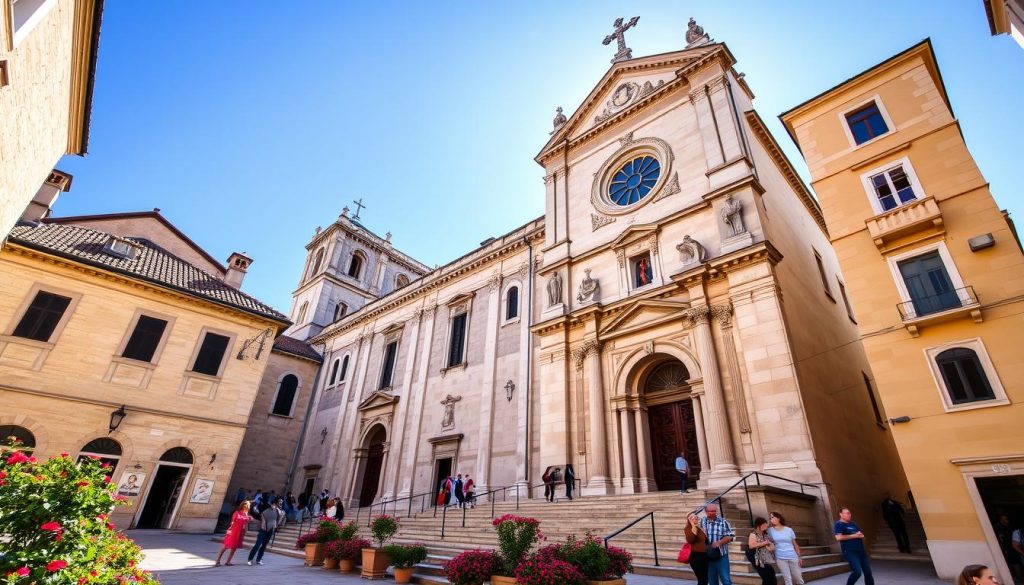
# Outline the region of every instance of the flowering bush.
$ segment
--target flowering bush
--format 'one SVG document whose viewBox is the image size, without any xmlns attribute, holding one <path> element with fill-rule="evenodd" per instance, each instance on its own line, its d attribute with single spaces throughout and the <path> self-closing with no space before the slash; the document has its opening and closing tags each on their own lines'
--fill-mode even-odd
<svg viewBox="0 0 1024 585">
<path fill-rule="evenodd" d="M 544 538 L 539 529 L 539 523 L 535 518 L 521 517 L 508 514 L 494 520 L 492 524 L 497 528 L 501 565 L 500 576 L 513 576 L 519 564 L 529 552 L 532 546 Z"/>
<path fill-rule="evenodd" d="M 339 554 L 338 559 L 360 559 L 364 548 L 369 548 L 373 545 L 369 540 L 362 538 L 353 538 L 348 540 L 340 541 Z"/>
<path fill-rule="evenodd" d="M 158 583 L 148 573 L 137 568 L 143 554 L 135 543 L 116 530 L 107 516 L 115 506 L 126 505 L 125 498 L 116 496 L 107 465 L 92 457 L 78 464 L 67 453 L 42 461 L 26 453 L 16 444 L 0 447 L 0 533 L 3 537 L 3 545 L 0 549 L 0 578 L 6 585 L 38 583 L 53 585 L 76 585 L 136 583 L 146 585 Z"/>
<path fill-rule="evenodd" d="M 410 568 L 426 559 L 427 555 L 427 548 L 423 545 L 418 543 L 410 545 L 402 545 L 398 544 L 385 546 L 383 549 L 392 565 L 397 568 Z"/>
<path fill-rule="evenodd" d="M 341 540 L 344 534 L 350 534 L 350 538 L 359 530 L 352 521 L 348 524 L 343 524 L 339 521 L 329 518 L 324 518 L 320 520 L 316 529 L 298 537 L 295 548 L 300 550 L 304 548 L 306 544 L 313 543 L 326 543 L 335 540 Z"/>
<path fill-rule="evenodd" d="M 372 537 L 377 544 L 377 548 L 383 547 L 386 543 L 392 539 L 397 532 L 399 527 L 399 522 L 397 518 L 386 515 L 380 515 L 372 520 L 370 528 Z"/>
<path fill-rule="evenodd" d="M 471 550 L 462 553 L 445 562 L 443 568 L 446 577 L 452 585 L 479 585 L 498 572 L 501 566 L 501 560 L 495 552 L 484 550 Z"/>
<path fill-rule="evenodd" d="M 554 558 L 550 558 L 550 554 L 534 554 L 523 560 L 518 566 L 515 572 L 516 581 L 520 585 L 585 585 L 585 577 L 580 570 L 568 562 Z"/>
<path fill-rule="evenodd" d="M 623 549 L 611 546 L 605 547 L 601 538 L 588 533 L 582 541 L 570 536 L 563 544 L 551 545 L 539 549 L 533 556 L 538 561 L 552 562 L 557 561 L 567 562 L 576 568 L 588 580 L 596 581 L 618 579 L 628 572 L 632 572 L 632 555 Z"/>
<path fill-rule="evenodd" d="M 325 559 L 333 559 L 338 560 L 340 559 L 341 547 L 343 541 L 339 540 L 334 540 L 324 543 L 322 554 Z"/>
<path fill-rule="evenodd" d="M 605 579 L 609 579 L 620 578 L 628 572 L 633 572 L 633 557 L 631 553 L 624 549 L 613 546 L 608 546 L 606 550 L 609 556 L 610 563 Z"/>
</svg>

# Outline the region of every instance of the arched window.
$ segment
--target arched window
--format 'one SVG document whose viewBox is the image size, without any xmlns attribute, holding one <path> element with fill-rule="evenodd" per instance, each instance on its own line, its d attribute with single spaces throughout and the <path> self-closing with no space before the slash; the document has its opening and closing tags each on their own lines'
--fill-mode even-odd
<svg viewBox="0 0 1024 585">
<path fill-rule="evenodd" d="M 176 463 L 190 465 L 193 463 L 193 457 L 191 452 L 187 448 L 181 447 L 175 447 L 165 452 L 159 459 L 162 462 Z"/>
<path fill-rule="evenodd" d="M 519 316 L 519 286 L 511 286 L 506 293 L 506 311 L 505 320 L 511 320 Z"/>
<path fill-rule="evenodd" d="M 317 252 L 315 258 L 312 271 L 310 277 L 318 273 L 321 267 L 323 261 L 324 255 L 324 249 L 320 248 Z"/>
<path fill-rule="evenodd" d="M 335 359 L 332 364 L 328 381 L 328 387 L 335 385 L 337 381 L 337 377 L 340 360 L 339 359 Z"/>
<path fill-rule="evenodd" d="M 410 283 L 408 276 L 403 274 L 399 274 L 396 278 L 396 289 L 401 288 L 406 286 Z"/>
<path fill-rule="evenodd" d="M 349 357 L 347 354 L 343 359 L 341 365 L 341 369 L 339 375 L 339 382 L 345 381 L 347 371 L 349 363 Z"/>
<path fill-rule="evenodd" d="M 306 314 L 308 307 L 308 302 L 304 302 L 300 307 L 297 317 L 296 322 L 298 324 L 302 324 L 305 320 Z"/>
<path fill-rule="evenodd" d="M 644 386 L 644 391 L 648 393 L 653 393 L 677 390 L 686 386 L 689 379 L 690 375 L 685 365 L 678 361 L 668 361 L 654 368 L 648 376 Z"/>
<path fill-rule="evenodd" d="M 17 442 L 19 447 L 26 451 L 30 451 L 34 449 L 36 445 L 36 440 L 33 434 L 26 428 L 15 425 L 0 425 L 0 446 L 8 446 L 11 442 L 11 436 Z"/>
<path fill-rule="evenodd" d="M 352 256 L 347 274 L 352 278 L 359 279 L 364 262 L 364 258 L 360 252 L 354 252 Z"/>
<path fill-rule="evenodd" d="M 291 416 L 294 401 L 299 381 L 296 375 L 291 374 L 287 374 L 281 379 L 272 411 L 272 414 L 283 416 Z"/>
<path fill-rule="evenodd" d="M 977 354 L 974 350 L 963 347 L 958 347 L 944 350 L 935 357 L 935 361 L 942 376 L 950 400 L 953 405 L 994 399 L 995 395 Z"/>
<path fill-rule="evenodd" d="M 98 458 L 101 462 L 109 465 L 111 474 L 112 473 L 122 455 L 122 446 L 116 441 L 107 437 L 103 437 L 92 440 L 81 448 L 78 460 L 80 461 L 86 458 Z"/>
<path fill-rule="evenodd" d="M 334 311 L 334 315 L 333 320 L 336 321 L 341 318 L 344 317 L 347 312 L 347 304 L 342 302 L 338 302 L 335 306 Z"/>
</svg>

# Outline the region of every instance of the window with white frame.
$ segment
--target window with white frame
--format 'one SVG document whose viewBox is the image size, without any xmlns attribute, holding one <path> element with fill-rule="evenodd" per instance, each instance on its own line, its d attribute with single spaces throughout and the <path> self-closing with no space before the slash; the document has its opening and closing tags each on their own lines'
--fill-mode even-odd
<svg viewBox="0 0 1024 585">
<path fill-rule="evenodd" d="M 845 114 L 846 123 L 854 142 L 858 145 L 862 144 L 887 133 L 889 129 L 882 111 L 874 99 L 865 105 Z"/>
<path fill-rule="evenodd" d="M 380 379 L 378 389 L 390 388 L 393 384 L 393 380 L 398 348 L 398 339 L 388 341 L 385 347 Z"/>
<path fill-rule="evenodd" d="M 342 383 L 346 380 L 346 376 L 349 364 L 349 355 L 345 355 L 341 362 L 340 370 L 338 372 L 338 383 Z"/>
<path fill-rule="evenodd" d="M 949 411 L 1001 405 L 1009 402 L 989 356 L 980 337 L 942 345 L 924 350 L 945 408 Z"/>
<path fill-rule="evenodd" d="M 327 388 L 332 387 L 336 384 L 338 380 L 338 375 L 341 358 L 336 358 L 331 365 L 327 383 Z"/>
<path fill-rule="evenodd" d="M 509 287 L 505 295 L 505 320 L 506 322 L 514 320 L 519 317 L 519 287 L 514 285 Z"/>
<path fill-rule="evenodd" d="M 871 170 L 861 175 L 861 179 L 873 210 L 876 215 L 885 213 L 902 206 L 926 197 L 922 187 L 918 180 L 910 161 L 907 156 Z"/>
<path fill-rule="evenodd" d="M 450 311 L 448 348 L 446 365 L 450 368 L 465 364 L 466 360 L 466 348 L 468 341 L 468 327 L 469 303 L 465 302 L 451 307 Z"/>
<path fill-rule="evenodd" d="M 333 321 L 336 321 L 345 316 L 348 308 L 346 303 L 339 302 L 335 305 L 334 310 Z"/>
<path fill-rule="evenodd" d="M 41 22 L 51 8 L 57 4 L 56 0 L 11 0 L 11 6 L 9 14 L 11 19 L 13 38 L 13 43 L 16 47 L 40 21 Z"/>
</svg>

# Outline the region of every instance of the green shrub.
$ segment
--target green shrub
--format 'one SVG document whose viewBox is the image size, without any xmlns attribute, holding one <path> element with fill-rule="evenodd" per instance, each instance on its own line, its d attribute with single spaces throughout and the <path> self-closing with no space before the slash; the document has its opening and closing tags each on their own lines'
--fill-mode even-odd
<svg viewBox="0 0 1024 585">
<path fill-rule="evenodd" d="M 417 543 L 418 544 L 406 545 L 397 544 L 385 546 L 383 550 L 387 555 L 391 565 L 397 568 L 409 568 L 424 561 L 427 556 L 427 550 L 425 546 Z"/>
</svg>

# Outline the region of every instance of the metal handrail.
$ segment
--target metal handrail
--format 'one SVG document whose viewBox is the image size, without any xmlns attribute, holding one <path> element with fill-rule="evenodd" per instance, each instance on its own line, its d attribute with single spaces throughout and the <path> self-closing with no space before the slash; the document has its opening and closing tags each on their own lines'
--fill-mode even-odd
<svg viewBox="0 0 1024 585">
<path fill-rule="evenodd" d="M 902 321 L 910 321 L 925 317 L 929 315 L 970 306 L 977 305 L 979 301 L 972 285 L 968 285 L 960 288 L 953 289 L 932 295 L 915 297 L 908 301 L 898 303 L 897 308 Z"/>
<path fill-rule="evenodd" d="M 660 566 L 657 541 L 656 537 L 655 518 L 655 511 L 651 511 L 635 519 L 622 528 L 604 537 L 604 542 L 606 549 L 609 547 L 609 541 L 620 534 L 631 528 L 648 517 L 650 517 L 651 523 L 651 531 L 654 556 L 654 562 L 655 566 Z"/>
<path fill-rule="evenodd" d="M 754 520 L 750 499 L 748 481 L 752 476 L 755 480 L 757 486 L 761 486 L 761 476 L 779 480 L 794 484 L 799 485 L 802 494 L 806 494 L 805 487 L 813 487 L 819 491 L 818 499 L 822 498 L 821 486 L 814 484 L 810 484 L 779 476 L 755 471 L 745 475 L 725 490 L 713 498 L 706 501 L 703 505 L 691 510 L 691 514 L 699 514 L 705 510 L 709 505 L 719 503 L 724 496 L 741 485 L 743 486 L 745 498 L 747 503 L 751 526 Z"/>
</svg>

